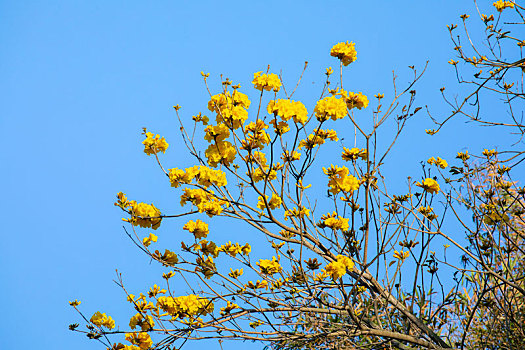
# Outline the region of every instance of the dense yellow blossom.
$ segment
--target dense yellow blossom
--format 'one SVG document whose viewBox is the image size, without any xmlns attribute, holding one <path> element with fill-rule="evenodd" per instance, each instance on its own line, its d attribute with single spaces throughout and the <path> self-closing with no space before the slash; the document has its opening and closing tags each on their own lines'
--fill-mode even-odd
<svg viewBox="0 0 525 350">
<path fill-rule="evenodd" d="M 210 142 L 224 141 L 225 140 L 230 136 L 230 129 L 224 124 L 219 124 L 215 126 L 211 125 L 208 125 L 204 130 L 205 134 L 204 139 Z"/>
<path fill-rule="evenodd" d="M 135 329 L 138 325 L 140 327 L 142 331 L 147 331 L 153 328 L 155 324 L 153 319 L 151 316 L 147 315 L 144 316 L 140 313 L 138 313 L 130 319 L 129 325 L 131 329 Z"/>
<path fill-rule="evenodd" d="M 219 141 L 219 142 L 212 144 L 206 149 L 205 154 L 208 164 L 213 167 L 217 167 L 218 163 L 228 166 L 232 163 L 235 158 L 237 153 L 235 148 L 230 142 L 226 141 Z"/>
<path fill-rule="evenodd" d="M 259 119 L 255 122 L 252 122 L 245 126 L 246 139 L 241 142 L 242 144 L 241 149 L 249 151 L 257 148 L 262 149 L 272 141 L 269 135 L 265 130 L 268 126 L 264 121 Z"/>
<path fill-rule="evenodd" d="M 152 345 L 153 343 L 149 334 L 145 332 L 141 332 L 139 333 L 126 333 L 125 339 L 131 343 L 132 344 L 137 346 L 141 349 L 144 350 L 149 349 Z"/>
<path fill-rule="evenodd" d="M 270 260 L 266 260 L 262 259 L 257 262 L 256 265 L 259 266 L 261 273 L 268 275 L 272 275 L 276 273 L 279 273 L 282 269 L 281 265 L 280 265 L 278 260 L 275 256 Z"/>
<path fill-rule="evenodd" d="M 260 74 L 263 72 L 254 72 L 254 78 L 252 82 L 255 89 L 262 91 L 262 90 L 278 92 L 282 84 L 278 76 L 272 73 L 268 74 Z"/>
<path fill-rule="evenodd" d="M 223 210 L 223 207 L 228 207 L 229 203 L 223 200 L 216 198 L 213 191 L 208 192 L 201 189 L 195 189 L 185 188 L 181 197 L 181 206 L 183 206 L 188 202 L 190 202 L 198 208 L 199 212 L 204 212 L 210 217 L 221 214 Z"/>
<path fill-rule="evenodd" d="M 354 267 L 353 261 L 348 257 L 341 255 L 337 255 L 337 260 L 330 263 L 325 267 L 325 272 L 334 279 L 337 279 L 345 275 L 347 271 L 347 269 L 350 270 Z"/>
<path fill-rule="evenodd" d="M 328 227 L 335 231 L 336 230 L 345 231 L 349 230 L 349 219 L 347 218 L 342 218 L 338 216 L 337 216 L 336 212 L 331 213 L 333 214 L 326 214 L 321 217 L 321 220 L 317 225 L 322 228 Z"/>
<path fill-rule="evenodd" d="M 194 235 L 195 239 L 197 239 L 206 238 L 209 232 L 208 224 L 202 221 L 197 219 L 195 222 L 192 220 L 185 224 L 183 228 L 185 230 L 187 230 Z"/>
<path fill-rule="evenodd" d="M 314 131 L 315 132 L 309 135 L 308 134 L 308 138 L 300 141 L 298 149 L 302 149 L 303 147 L 307 149 L 313 149 L 315 146 L 323 144 L 327 138 L 333 141 L 338 141 L 337 134 L 335 130 L 325 130 L 319 129 Z"/>
<path fill-rule="evenodd" d="M 498 1 L 493 3 L 493 5 L 496 9 L 498 12 L 502 12 L 505 8 L 514 8 L 514 3 L 510 1 L 508 1 L 498 0 Z"/>
<path fill-rule="evenodd" d="M 434 157 L 432 157 L 427 160 L 427 163 L 432 165 L 434 164 L 439 167 L 443 169 L 445 169 L 447 166 L 448 168 L 448 162 L 447 164 L 446 160 L 442 159 L 439 157 L 438 156 L 436 160 Z"/>
<path fill-rule="evenodd" d="M 273 210 L 282 206 L 282 200 L 277 194 L 273 193 L 272 192 L 272 196 L 270 200 L 268 202 L 268 197 L 266 194 L 265 197 L 269 208 Z M 261 209 L 261 210 L 266 208 L 264 201 L 262 196 L 259 196 L 258 199 L 257 208 Z"/>
<path fill-rule="evenodd" d="M 287 121 L 293 118 L 295 123 L 305 124 L 308 118 L 308 113 L 306 108 L 303 103 L 299 101 L 295 101 L 287 99 L 279 99 L 277 100 L 272 100 L 268 103 L 267 108 L 268 113 L 276 116 L 280 116 L 283 121 Z"/>
<path fill-rule="evenodd" d="M 215 258 L 219 255 L 219 248 L 214 242 L 205 240 L 201 240 L 198 244 L 194 245 L 193 249 L 196 251 L 201 251 L 203 255 L 209 255 Z"/>
<path fill-rule="evenodd" d="M 157 242 L 158 237 L 152 233 L 150 233 L 148 237 L 143 238 L 143 245 L 147 247 L 153 242 Z"/>
<path fill-rule="evenodd" d="M 344 66 L 346 66 L 355 61 L 357 54 L 355 48 L 355 43 L 346 41 L 348 42 L 341 42 L 333 46 L 331 50 L 330 55 L 337 58 L 341 60 Z"/>
<path fill-rule="evenodd" d="M 367 150 L 364 148 L 360 149 L 355 147 L 350 149 L 343 147 L 342 158 L 343 160 L 348 161 L 353 161 L 358 159 L 359 158 L 363 159 L 361 160 L 366 160 L 367 158 Z"/>
<path fill-rule="evenodd" d="M 347 114 L 347 106 L 344 99 L 333 96 L 328 96 L 318 101 L 314 110 L 317 120 L 321 122 L 328 120 L 330 117 L 332 120 L 343 119 Z"/>
<path fill-rule="evenodd" d="M 228 91 L 224 93 L 212 96 L 210 101 L 208 103 L 208 109 L 213 112 L 217 112 L 216 119 L 217 123 L 220 124 L 224 123 L 230 128 L 237 129 L 247 120 L 248 116 L 247 110 L 249 107 L 251 102 L 246 95 L 235 90 L 232 95 Z"/>
<path fill-rule="evenodd" d="M 133 200 L 126 203 L 132 217 L 126 221 L 130 222 L 133 226 L 139 226 L 145 228 L 151 228 L 155 230 L 160 226 L 162 219 L 160 210 L 156 208 L 153 204 L 139 203 Z"/>
<path fill-rule="evenodd" d="M 254 182 L 256 183 L 262 180 L 266 180 L 271 181 L 276 179 L 277 177 L 277 173 L 273 170 L 272 170 L 268 173 L 264 171 L 260 168 L 255 168 L 252 173 L 251 177 Z M 249 175 L 249 173 L 246 174 Z"/>
<path fill-rule="evenodd" d="M 98 312 L 98 311 L 91 317 L 90 322 L 101 328 L 103 326 L 111 330 L 115 327 L 115 321 L 109 316 L 108 316 L 104 313 Z"/>
<path fill-rule="evenodd" d="M 337 91 L 337 94 L 343 97 L 345 101 L 348 108 L 349 109 L 358 108 L 356 109 L 362 110 L 360 109 L 365 108 L 368 106 L 369 102 L 368 98 L 360 92 L 356 93 L 341 89 Z"/>
<path fill-rule="evenodd" d="M 323 167 L 324 173 L 329 176 L 329 180 L 328 184 L 330 193 L 336 194 L 342 191 L 351 193 L 359 188 L 359 180 L 355 177 L 353 175 L 349 175 L 349 170 L 346 166 L 340 167 L 332 165 L 327 169 Z"/>
<path fill-rule="evenodd" d="M 175 297 L 167 296 L 159 297 L 157 301 L 157 307 L 158 307 L 175 318 L 182 318 L 198 316 L 204 316 L 213 311 L 214 307 L 213 303 L 206 298 L 191 294 L 191 295 Z"/>
<path fill-rule="evenodd" d="M 426 178 L 422 183 L 418 182 L 417 181 L 416 186 L 421 187 L 426 191 L 430 193 L 435 194 L 439 192 L 440 191 L 440 187 L 438 183 L 434 179 L 428 178 Z"/>
<path fill-rule="evenodd" d="M 185 169 L 185 171 L 175 168 L 169 170 L 169 175 L 171 186 L 176 188 L 183 184 L 190 184 L 195 178 L 198 184 L 206 188 L 212 185 L 218 186 L 219 187 L 227 185 L 226 174 L 221 170 L 217 170 L 211 169 L 205 166 L 193 166 Z"/>
<path fill-rule="evenodd" d="M 144 152 L 148 155 L 156 154 L 160 152 L 166 153 L 165 152 L 169 146 L 168 144 L 164 138 L 165 137 L 161 137 L 158 134 L 154 136 L 154 134 L 150 132 L 145 132 L 146 139 L 142 142 L 145 147 Z"/>
</svg>

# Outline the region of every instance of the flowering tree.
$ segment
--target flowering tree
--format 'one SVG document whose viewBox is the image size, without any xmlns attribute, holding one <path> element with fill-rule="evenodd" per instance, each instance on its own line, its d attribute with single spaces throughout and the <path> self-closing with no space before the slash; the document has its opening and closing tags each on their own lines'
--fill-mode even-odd
<svg viewBox="0 0 525 350">
<path fill-rule="evenodd" d="M 429 159 L 419 179 L 409 181 L 404 193 L 393 194 L 381 167 L 409 120 L 422 109 L 415 104 L 415 85 L 422 75 L 413 66 L 413 81 L 400 89 L 394 78 L 394 93 L 387 101 L 379 92 L 371 103 L 366 95 L 343 88 L 343 72 L 358 56 L 353 42 L 342 42 L 332 47 L 330 55 L 339 60 L 338 74 L 328 67 L 323 89 L 311 112 L 302 102 L 293 100 L 294 91 L 289 91 L 281 77 L 268 71 L 254 73 L 253 88 L 259 92 L 256 104 L 238 86 L 226 78 L 218 89 L 208 86 L 208 74 L 201 73 L 210 97 L 207 107 L 213 118 L 197 113 L 190 127 L 179 106 L 174 106 L 180 124 L 181 136 L 196 165 L 183 169 L 169 167 L 161 160 L 169 145 L 164 138 L 144 129 L 144 152 L 154 159 L 180 197 L 181 209 L 157 207 L 130 199 L 120 192 L 115 204 L 125 212 L 129 236 L 144 253 L 167 269 L 150 291 L 129 291 L 119 276 L 119 284 L 136 314 L 127 323 L 117 325 L 111 317 L 97 311 L 90 319 L 81 312 L 78 301 L 70 302 L 88 324 L 87 336 L 101 342 L 111 349 L 172 349 L 181 347 L 187 340 L 216 339 L 256 340 L 276 349 L 322 348 L 403 349 L 438 349 L 468 346 L 502 348 L 501 339 L 482 331 L 489 323 L 497 325 L 494 331 L 518 334 L 505 346 L 512 347 L 524 339 L 522 331 L 524 306 L 523 262 L 523 237 L 524 191 L 510 179 L 510 167 L 501 162 L 521 159 L 522 151 L 500 161 L 499 152 L 488 150 L 474 160 L 467 152 L 459 153 L 456 166 L 437 156 Z M 485 77 L 486 82 L 469 81 L 477 90 L 456 106 L 452 116 L 444 121 L 433 119 L 437 127 L 426 132 L 433 135 L 458 113 L 480 122 L 485 122 L 477 115 L 466 114 L 469 100 L 491 84 L 502 87 L 507 104 L 523 98 L 523 91 L 510 92 L 512 85 L 503 78 L 509 70 L 522 67 L 522 62 L 509 64 L 497 58 L 468 59 L 461 47 L 457 49 L 461 59 L 488 70 L 503 66 Z M 219 242 L 206 222 L 217 216 L 240 220 L 267 239 L 269 254 L 262 256 L 246 242 Z M 188 217 L 181 230 L 188 231 L 179 248 L 161 247 L 153 231 L 161 231 L 162 221 L 175 217 Z M 487 41 L 498 34 L 497 44 L 511 37 L 492 22 L 494 17 L 479 16 L 487 26 Z M 447 230 L 450 219 L 462 225 L 468 237 L 459 239 Z M 523 8 L 512 2 L 493 3 L 498 13 L 510 8 L 520 15 Z M 394 130 L 386 147 L 378 144 L 378 129 Z M 176 294 L 172 284 L 186 281 L 188 294 Z M 445 257 L 449 254 L 463 255 L 462 265 Z M 111 336 L 127 340 L 127 345 L 112 341 Z M 518 118 L 512 126 L 524 130 Z M 75 323 L 69 328 L 84 333 Z M 325 182 L 312 181 L 321 174 Z M 343 138 L 354 144 L 345 147 Z M 483 72 L 473 76 L 483 79 Z"/>
</svg>

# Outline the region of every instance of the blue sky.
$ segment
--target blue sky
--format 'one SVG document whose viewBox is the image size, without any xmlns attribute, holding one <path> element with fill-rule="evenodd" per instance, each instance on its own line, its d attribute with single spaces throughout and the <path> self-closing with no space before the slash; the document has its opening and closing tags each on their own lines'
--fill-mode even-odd
<svg viewBox="0 0 525 350">
<path fill-rule="evenodd" d="M 153 161 L 141 151 L 142 126 L 166 136 L 171 147 L 164 159 L 171 167 L 191 165 L 179 137 L 173 106 L 180 103 L 182 115 L 187 118 L 206 108 L 207 96 L 200 74 L 201 70 L 211 73 L 210 84 L 217 84 L 220 73 L 241 84 L 250 94 L 252 74 L 271 65 L 273 71 L 282 73 L 289 86 L 294 85 L 306 60 L 310 63 L 297 94 L 310 100 L 321 91 L 326 66 L 337 67 L 337 61 L 328 55 L 331 46 L 340 41 L 355 41 L 359 59 L 347 69 L 345 84 L 372 97 L 375 93 L 391 91 L 392 70 L 396 71 L 401 85 L 410 79 L 409 65 L 423 66 L 429 59 L 429 69 L 418 86 L 418 105 L 427 105 L 436 116 L 444 116 L 448 111 L 440 99 L 439 88 L 457 89 L 453 69 L 447 62 L 454 54 L 445 25 L 458 22 L 459 14 L 475 11 L 471 1 L 230 1 L 5 1 L 0 1 L 0 92 L 1 164 L 3 241 L 0 247 L 0 299 L 4 301 L 4 313 L 0 320 L 0 332 L 4 349 L 22 349 L 37 345 L 47 349 L 91 349 L 102 347 L 67 330 L 67 324 L 81 321 L 67 304 L 67 300 L 80 299 L 87 316 L 100 309 L 124 324 L 133 314 L 125 302 L 123 293 L 112 281 L 118 268 L 131 288 L 145 290 L 160 280 L 158 271 L 132 244 L 122 230 L 121 213 L 113 205 L 115 194 L 121 190 L 133 198 L 177 211 L 179 203 Z M 497 133 L 478 128 L 473 138 L 471 126 L 457 123 L 430 139 L 423 131 L 433 125 L 422 114 L 410 124 L 406 137 L 402 138 L 388 165 L 394 180 L 405 186 L 407 175 L 419 176 L 419 163 L 438 152 L 447 160 L 468 145 L 475 151 L 502 142 Z M 166 224 L 161 230 L 178 246 L 179 224 Z M 223 237 L 226 223 L 218 220 L 214 228 Z"/>
</svg>

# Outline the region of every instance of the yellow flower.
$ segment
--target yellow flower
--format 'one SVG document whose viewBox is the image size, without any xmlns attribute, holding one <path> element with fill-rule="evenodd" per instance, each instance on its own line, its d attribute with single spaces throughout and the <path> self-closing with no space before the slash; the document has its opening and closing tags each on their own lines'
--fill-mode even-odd
<svg viewBox="0 0 525 350">
<path fill-rule="evenodd" d="M 156 208 L 153 204 L 139 203 L 134 201 L 130 201 L 129 203 L 131 218 L 132 219 L 126 220 L 135 226 L 139 226 L 145 228 L 151 228 L 155 231 L 160 226 L 162 219 L 160 210 Z"/>
<path fill-rule="evenodd" d="M 228 166 L 232 163 L 235 158 L 237 153 L 234 146 L 230 142 L 226 141 L 219 141 L 218 143 L 212 144 L 206 149 L 205 154 L 209 165 L 216 168 L 219 163 Z"/>
<path fill-rule="evenodd" d="M 336 260 L 328 264 L 325 268 L 325 273 L 330 276 L 335 280 L 345 275 L 347 270 L 351 270 L 354 266 L 353 261 L 348 257 L 342 255 L 338 255 Z"/>
<path fill-rule="evenodd" d="M 243 275 L 243 271 L 242 267 L 239 271 L 239 269 L 234 270 L 230 268 L 230 272 L 231 271 L 228 275 L 233 278 L 237 278 Z"/>
<path fill-rule="evenodd" d="M 445 169 L 447 166 L 448 168 L 448 162 L 447 164 L 446 160 L 442 159 L 439 157 L 438 156 L 436 160 L 434 157 L 432 157 L 427 160 L 428 165 L 429 164 L 434 164 L 439 167 L 443 169 Z"/>
<path fill-rule="evenodd" d="M 336 194 L 342 191 L 351 193 L 359 188 L 360 183 L 358 179 L 352 175 L 349 175 L 349 170 L 346 166 L 340 167 L 332 165 L 327 169 L 323 167 L 324 173 L 329 176 L 329 180 L 328 184 L 329 188 L 329 192 L 335 195 Z"/>
<path fill-rule="evenodd" d="M 317 224 L 318 227 L 323 228 L 328 227 L 335 231 L 335 230 L 348 231 L 349 229 L 349 219 L 347 218 L 342 218 L 338 216 L 337 216 L 336 212 L 331 213 L 333 214 L 326 214 L 321 217 L 321 221 Z"/>
<path fill-rule="evenodd" d="M 282 269 L 281 265 L 280 265 L 278 260 L 275 256 L 270 260 L 265 260 L 261 259 L 261 260 L 255 264 L 258 265 L 260 269 L 261 273 L 268 275 L 272 275 L 276 273 L 279 273 Z"/>
<path fill-rule="evenodd" d="M 285 221 L 286 220 L 288 220 L 288 217 L 292 217 L 303 218 L 306 214 L 306 216 L 310 216 L 310 210 L 302 206 L 300 210 L 295 207 L 291 210 L 286 210 L 284 214 Z"/>
<path fill-rule="evenodd" d="M 268 207 L 269 208 L 273 210 L 281 206 L 282 202 L 282 200 L 279 196 L 274 193 L 272 193 L 272 197 L 268 202 L 268 197 L 266 194 L 265 196 Z M 266 208 L 266 206 L 262 196 L 259 196 L 258 199 L 257 208 L 261 209 L 261 210 Z"/>
<path fill-rule="evenodd" d="M 145 132 L 146 139 L 142 142 L 145 147 L 144 152 L 148 155 L 156 154 L 160 152 L 166 153 L 165 152 L 169 146 L 168 144 L 164 138 L 159 135 L 154 136 L 154 134 L 150 132 Z"/>
<path fill-rule="evenodd" d="M 224 124 L 220 124 L 215 126 L 211 125 L 208 125 L 204 130 L 205 134 L 204 139 L 210 142 L 224 141 L 226 139 L 230 136 L 230 131 L 228 127 Z"/>
<path fill-rule="evenodd" d="M 178 263 L 178 259 L 177 255 L 173 252 L 169 250 L 165 249 L 165 253 L 161 255 L 159 251 L 157 249 L 152 256 L 161 262 L 165 265 L 171 266 L 177 263 Z"/>
<path fill-rule="evenodd" d="M 221 309 L 220 314 L 223 316 L 230 313 L 233 310 L 240 307 L 238 305 L 229 301 L 227 301 L 227 306 L 222 308 Z"/>
<path fill-rule="evenodd" d="M 277 100 L 272 100 L 268 103 L 267 108 L 268 113 L 276 116 L 280 116 L 283 121 L 287 121 L 293 118 L 295 123 L 305 124 L 308 118 L 308 113 L 306 108 L 303 103 L 299 101 L 295 101 L 287 99 L 279 99 Z"/>
<path fill-rule="evenodd" d="M 357 93 L 355 93 L 341 89 L 336 93 L 339 95 L 343 97 L 344 98 L 348 108 L 350 109 L 354 108 L 358 108 L 360 110 L 367 107 L 369 103 L 367 96 L 363 95 L 361 92 Z"/>
<path fill-rule="evenodd" d="M 155 235 L 151 233 L 150 233 L 148 237 L 143 238 L 143 245 L 147 247 L 153 242 L 157 242 L 158 237 Z"/>
<path fill-rule="evenodd" d="M 148 333 L 144 332 L 139 332 L 141 333 L 126 333 L 125 339 L 134 345 L 137 345 L 140 349 L 144 350 L 149 349 L 152 345 L 153 343 Z"/>
<path fill-rule="evenodd" d="M 272 73 L 268 74 L 260 74 L 263 72 L 254 73 L 254 78 L 252 82 L 254 84 L 254 88 L 261 91 L 265 90 L 268 91 L 272 90 L 275 92 L 279 91 L 282 84 L 278 76 Z"/>
<path fill-rule="evenodd" d="M 360 149 L 355 147 L 350 149 L 343 147 L 342 158 L 343 160 L 348 161 L 353 161 L 358 159 L 359 158 L 366 160 L 367 156 L 367 150 L 364 148 Z"/>
<path fill-rule="evenodd" d="M 345 100 L 334 96 L 328 96 L 318 101 L 314 110 L 317 120 L 321 122 L 328 120 L 330 117 L 332 120 L 343 119 L 347 114 L 347 106 Z"/>
<path fill-rule="evenodd" d="M 101 313 L 97 311 L 91 318 L 90 321 L 91 322 L 97 326 L 100 327 L 104 326 L 105 327 L 111 330 L 115 327 L 115 323 L 114 321 L 110 316 L 106 316 L 106 314 L 105 313 Z"/>
<path fill-rule="evenodd" d="M 185 224 L 183 228 L 185 230 L 187 230 L 194 235 L 195 239 L 199 239 L 207 237 L 207 236 L 209 232 L 208 224 L 202 221 L 197 219 L 195 222 L 192 220 Z"/>
<path fill-rule="evenodd" d="M 333 46 L 331 50 L 330 55 L 337 58 L 341 60 L 344 66 L 348 65 L 356 60 L 356 56 L 357 54 L 355 48 L 355 43 L 346 41 L 348 42 L 341 42 Z"/>
<path fill-rule="evenodd" d="M 404 251 L 399 252 L 396 250 L 395 249 L 393 256 L 396 260 L 397 259 L 401 261 L 405 261 L 404 260 L 409 257 L 410 253 L 408 251 L 404 252 Z"/>
<path fill-rule="evenodd" d="M 147 315 L 146 314 L 145 319 L 142 314 L 138 313 L 130 319 L 129 325 L 131 329 L 135 329 L 137 326 L 141 327 L 142 332 L 143 331 L 147 331 L 153 328 L 155 324 L 153 319 L 151 316 Z"/>
<path fill-rule="evenodd" d="M 81 304 L 81 301 L 79 301 L 75 299 L 75 301 L 70 301 L 69 304 L 74 307 L 75 307 Z"/>
<path fill-rule="evenodd" d="M 502 12 L 505 8 L 514 8 L 514 3 L 510 1 L 508 1 L 498 0 L 498 1 L 493 3 L 493 5 L 496 9 L 498 12 Z"/>
<path fill-rule="evenodd" d="M 421 183 L 416 183 L 416 186 L 420 187 L 427 192 L 434 194 L 438 193 L 440 191 L 440 187 L 438 183 L 434 179 L 428 178 L 427 178 Z"/>
<path fill-rule="evenodd" d="M 191 295 L 175 297 L 167 296 L 159 297 L 157 301 L 157 307 L 158 307 L 175 318 L 181 318 L 195 316 L 195 315 L 204 316 L 214 310 L 214 304 L 206 298 L 191 294 Z"/>
</svg>

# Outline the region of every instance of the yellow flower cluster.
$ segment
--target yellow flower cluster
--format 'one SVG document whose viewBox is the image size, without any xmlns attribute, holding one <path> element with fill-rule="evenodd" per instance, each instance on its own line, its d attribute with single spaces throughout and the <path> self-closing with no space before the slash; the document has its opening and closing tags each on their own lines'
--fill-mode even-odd
<svg viewBox="0 0 525 350">
<path fill-rule="evenodd" d="M 177 255 L 173 252 L 167 249 L 165 249 L 165 254 L 161 254 L 157 249 L 152 256 L 164 264 L 163 265 L 171 266 L 177 263 L 178 263 L 178 259 Z"/>
<path fill-rule="evenodd" d="M 153 242 L 157 242 L 158 238 L 157 236 L 152 233 L 150 233 L 148 237 L 143 238 L 142 243 L 143 241 L 143 245 L 147 247 Z"/>
<path fill-rule="evenodd" d="M 417 181 L 416 186 L 420 187 L 427 192 L 434 194 L 438 193 L 440 191 L 440 187 L 438 183 L 434 179 L 428 178 L 426 178 L 422 183 L 418 182 Z"/>
<path fill-rule="evenodd" d="M 202 273 L 205 278 L 209 279 L 216 273 L 217 269 L 212 256 L 207 256 L 206 258 L 200 257 L 199 256 L 196 260 L 196 264 L 198 265 L 195 269 L 196 272 L 198 272 Z"/>
<path fill-rule="evenodd" d="M 231 271 L 228 275 L 233 278 L 237 278 L 243 275 L 243 271 L 242 267 L 239 271 L 239 269 L 234 270 L 230 268 L 230 272 Z"/>
<path fill-rule="evenodd" d="M 342 153 L 342 159 L 346 161 L 354 161 L 361 157 L 362 161 L 367 159 L 367 150 L 364 148 L 360 149 L 355 147 L 350 149 L 343 147 L 344 151 Z"/>
<path fill-rule="evenodd" d="M 337 260 L 330 263 L 326 266 L 324 272 L 335 280 L 343 276 L 347 273 L 347 269 L 350 270 L 354 267 L 353 261 L 348 257 L 341 255 L 337 255 Z"/>
<path fill-rule="evenodd" d="M 321 221 L 317 224 L 318 227 L 323 228 L 328 227 L 335 231 L 336 230 L 344 231 L 348 231 L 349 229 L 349 219 L 347 218 L 342 218 L 338 216 L 337 216 L 336 212 L 331 213 L 333 214 L 326 214 L 321 217 Z"/>
<path fill-rule="evenodd" d="M 434 157 L 432 157 L 427 160 L 427 163 L 432 165 L 434 164 L 442 169 L 445 169 L 447 166 L 448 168 L 448 162 L 447 164 L 446 160 L 442 159 L 439 157 L 438 156 L 436 160 Z"/>
<path fill-rule="evenodd" d="M 265 130 L 269 126 L 260 119 L 255 122 L 252 122 L 245 126 L 246 139 L 242 141 L 242 149 L 249 151 L 256 149 L 262 149 L 272 141 L 269 135 Z"/>
<path fill-rule="evenodd" d="M 138 346 L 140 349 L 144 350 L 149 349 L 152 345 L 153 343 L 148 333 L 144 332 L 141 332 L 137 333 L 126 333 L 125 339 L 134 345 Z"/>
<path fill-rule="evenodd" d="M 287 99 L 279 99 L 277 100 L 272 100 L 268 103 L 267 108 L 268 113 L 276 116 L 280 116 L 283 121 L 287 121 L 293 118 L 295 123 L 305 124 L 308 118 L 308 113 L 306 108 L 303 103 L 299 101 L 295 101 Z"/>
<path fill-rule="evenodd" d="M 195 220 L 197 221 L 190 220 L 189 222 L 184 225 L 183 229 L 188 231 L 194 235 L 195 239 L 197 239 L 206 238 L 209 233 L 209 231 L 208 224 L 200 220 Z"/>
<path fill-rule="evenodd" d="M 227 139 L 230 135 L 230 130 L 226 124 L 219 124 L 215 126 L 212 125 L 208 125 L 204 130 L 205 134 L 204 139 L 209 142 L 214 142 L 223 141 Z"/>
<path fill-rule="evenodd" d="M 260 91 L 264 90 L 269 91 L 273 90 L 275 92 L 279 91 L 282 84 L 278 76 L 272 73 L 268 74 L 260 74 L 263 72 L 254 72 L 254 78 L 252 82 L 254 84 L 254 88 Z"/>
<path fill-rule="evenodd" d="M 106 314 L 98 311 L 91 317 L 90 322 L 92 323 L 99 327 L 103 326 L 111 330 L 115 327 L 115 322 L 110 316 L 106 316 Z"/>
<path fill-rule="evenodd" d="M 239 243 L 232 244 L 230 240 L 229 242 L 219 247 L 219 251 L 220 251 L 224 252 L 233 257 L 234 257 L 238 254 L 242 254 L 247 255 L 251 252 L 251 247 L 247 242 L 244 246 L 240 246 Z"/>
<path fill-rule="evenodd" d="M 324 172 L 329 178 L 328 186 L 330 187 L 329 192 L 335 195 L 336 194 L 342 191 L 345 192 L 352 192 L 358 189 L 360 184 L 358 179 L 352 175 L 349 175 L 349 170 L 346 166 L 340 167 L 332 165 L 327 169 L 323 167 Z"/>
<path fill-rule="evenodd" d="M 298 160 L 300 160 L 301 155 L 302 154 L 294 150 L 293 152 L 289 152 L 288 150 L 285 150 L 281 158 L 284 162 L 290 162 Z"/>
<path fill-rule="evenodd" d="M 168 144 L 164 138 L 165 137 L 161 137 L 158 134 L 154 136 L 154 134 L 150 132 L 145 132 L 146 139 L 142 142 L 145 147 L 144 152 L 148 155 L 156 154 L 160 152 L 166 153 L 165 152 L 169 146 Z"/>
<path fill-rule="evenodd" d="M 348 42 L 341 42 L 333 46 L 331 50 L 330 55 L 337 58 L 341 60 L 344 66 L 346 66 L 355 61 L 357 54 L 355 48 L 355 43 L 346 41 Z"/>
<path fill-rule="evenodd" d="M 279 265 L 279 261 L 275 256 L 270 260 L 266 260 L 262 259 L 257 262 L 256 265 L 258 265 L 260 269 L 261 273 L 268 275 L 273 275 L 273 274 L 281 272 L 282 268 L 280 264 Z"/>
<path fill-rule="evenodd" d="M 399 251 L 395 250 L 393 256 L 396 259 L 400 260 L 401 262 L 403 261 L 410 256 L 410 255 L 409 251 L 403 251 L 397 252 Z"/>
<path fill-rule="evenodd" d="M 233 95 L 227 91 L 223 93 L 212 96 L 210 101 L 208 103 L 208 109 L 213 112 L 217 112 L 216 119 L 218 124 L 225 124 L 229 128 L 237 129 L 247 120 L 248 116 L 247 110 L 251 103 L 246 94 L 234 90 Z"/>
<path fill-rule="evenodd" d="M 191 295 L 175 297 L 167 296 L 159 297 L 157 301 L 157 306 L 175 318 L 191 318 L 195 316 L 204 316 L 210 313 L 214 310 L 214 304 L 206 298 L 191 294 Z"/>
<path fill-rule="evenodd" d="M 316 117 L 318 121 L 323 122 L 329 119 L 335 120 L 344 118 L 347 114 L 347 106 L 344 99 L 333 96 L 328 96 L 318 101 L 314 110 Z"/>
<path fill-rule="evenodd" d="M 115 205 L 129 212 L 133 216 L 129 219 L 122 219 L 125 221 L 130 223 L 135 226 L 139 226 L 145 228 L 151 228 L 155 230 L 160 226 L 162 219 L 160 210 L 156 208 L 153 204 L 139 203 L 133 200 L 129 201 L 124 193 L 120 192 L 117 195 L 117 201 Z"/>
<path fill-rule="evenodd" d="M 357 93 L 355 93 L 341 89 L 338 93 L 340 95 L 345 99 L 346 104 L 349 109 L 356 108 L 360 110 L 367 107 L 369 103 L 367 96 L 363 95 L 361 92 Z"/>
<path fill-rule="evenodd" d="M 232 310 L 233 310 L 240 307 L 236 304 L 229 301 L 227 301 L 227 306 L 222 308 L 221 307 L 220 314 L 223 316 L 227 314 L 230 314 Z"/>
<path fill-rule="evenodd" d="M 209 256 L 207 255 L 209 255 L 216 258 L 219 254 L 219 248 L 214 242 L 205 240 L 201 240 L 198 244 L 193 245 L 193 249 L 196 251 L 201 251 L 203 255 Z"/>
<path fill-rule="evenodd" d="M 289 217 L 293 217 L 302 218 L 306 215 L 306 216 L 310 216 L 310 210 L 304 207 L 301 207 L 300 211 L 299 209 L 295 207 L 291 210 L 286 210 L 284 214 L 284 219 L 287 220 L 288 220 Z"/>
<path fill-rule="evenodd" d="M 257 280 L 255 284 L 254 282 L 250 281 L 246 284 L 246 287 L 254 290 L 257 289 L 268 289 L 268 282 L 265 280 L 261 281 Z"/>
<path fill-rule="evenodd" d="M 186 188 L 182 191 L 184 192 L 181 196 L 181 206 L 183 206 L 188 202 L 190 202 L 198 208 L 199 212 L 204 212 L 210 217 L 221 214 L 223 210 L 223 206 L 225 207 L 229 207 L 229 203 L 227 201 L 221 200 L 214 196 L 214 191 L 205 191 L 201 189 L 194 189 Z"/>
<path fill-rule="evenodd" d="M 233 162 L 235 158 L 237 153 L 235 148 L 230 142 L 226 141 L 219 141 L 218 143 L 212 144 L 206 149 L 205 154 L 208 164 L 213 167 L 217 167 L 218 163 L 228 166 Z"/>
<path fill-rule="evenodd" d="M 438 216 L 433 212 L 433 208 L 430 206 L 422 206 L 418 208 L 418 211 L 424 216 L 430 220 L 433 220 L 437 218 Z"/>
<path fill-rule="evenodd" d="M 130 319 L 129 325 L 131 329 L 135 329 L 138 325 L 140 327 L 142 331 L 147 331 L 153 328 L 155 324 L 153 319 L 151 316 L 147 315 L 143 316 L 143 314 L 139 313 L 138 313 Z"/>
<path fill-rule="evenodd" d="M 498 0 L 498 1 L 493 3 L 493 5 L 496 9 L 498 12 L 502 12 L 505 8 L 514 8 L 514 3 L 510 1 L 508 1 Z"/>
<path fill-rule="evenodd" d="M 268 207 L 273 210 L 282 206 L 282 199 L 277 194 L 273 193 L 272 192 L 272 196 L 270 200 L 268 202 L 268 197 L 266 194 L 265 196 Z M 265 202 L 262 196 L 259 196 L 258 199 L 257 208 L 261 209 L 262 210 L 266 208 Z"/>
<path fill-rule="evenodd" d="M 182 170 L 177 168 L 169 169 L 169 177 L 171 186 L 176 188 L 183 184 L 190 184 L 195 178 L 198 184 L 206 188 L 212 185 L 218 186 L 219 187 L 227 185 L 226 174 L 221 170 L 214 170 L 209 168 L 205 166 L 195 166 Z"/>
<path fill-rule="evenodd" d="M 333 141 L 339 141 L 337 134 L 335 130 L 325 130 L 319 129 L 314 131 L 314 133 L 310 134 L 307 139 L 301 140 L 298 149 L 302 149 L 303 147 L 307 149 L 312 149 L 318 145 L 324 144 L 327 138 Z"/>
</svg>

